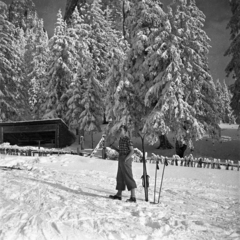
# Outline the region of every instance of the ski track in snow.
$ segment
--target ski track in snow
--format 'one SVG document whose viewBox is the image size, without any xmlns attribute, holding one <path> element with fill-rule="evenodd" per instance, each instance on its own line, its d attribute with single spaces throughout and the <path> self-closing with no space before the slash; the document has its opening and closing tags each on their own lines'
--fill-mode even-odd
<svg viewBox="0 0 240 240">
<path fill-rule="evenodd" d="M 63 170 L 56 170 L 45 165 L 35 164 L 32 170 L 0 170 L 0 240 L 7 240 L 36 240 L 70 239 L 93 240 L 107 239 L 111 240 L 132 239 L 138 240 L 171 239 L 197 240 L 222 239 L 240 239 L 240 230 L 239 191 L 237 186 L 231 185 L 225 185 L 213 182 L 208 182 L 195 179 L 179 178 L 169 178 L 164 183 L 164 187 L 162 191 L 160 204 L 152 204 L 137 197 L 144 195 L 141 180 L 136 178 L 138 187 L 136 192 L 137 200 L 136 204 L 125 202 L 129 193 L 123 194 L 123 201 L 115 201 L 108 198 L 108 194 L 113 194 L 115 190 L 115 178 L 107 176 L 102 171 L 77 169 L 76 171 L 65 171 L 64 167 L 68 166 L 70 160 L 60 160 L 55 157 L 50 157 L 51 164 L 59 163 Z M 154 183 L 150 181 L 149 200 L 153 200 Z M 160 186 L 160 176 L 156 185 Z"/>
</svg>

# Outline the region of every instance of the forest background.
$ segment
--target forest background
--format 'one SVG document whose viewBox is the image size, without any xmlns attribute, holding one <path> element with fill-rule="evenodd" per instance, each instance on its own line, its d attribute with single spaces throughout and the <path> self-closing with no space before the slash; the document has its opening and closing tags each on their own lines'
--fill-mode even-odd
<svg viewBox="0 0 240 240">
<path fill-rule="evenodd" d="M 157 136 L 165 134 L 171 130 L 176 132 L 176 140 L 181 144 L 192 146 L 192 141 L 202 138 L 205 133 L 215 136 L 218 132 L 218 126 L 220 122 L 231 123 L 239 119 L 239 77 L 237 47 L 239 35 L 239 19 L 235 17 L 239 11 L 239 1 L 231 1 L 230 5 L 232 12 L 229 19 L 229 29 L 231 34 L 230 47 L 225 52 L 231 61 L 226 67 L 226 73 L 231 75 L 234 83 L 229 91 L 227 84 L 223 80 L 213 79 L 210 69 L 208 56 L 211 42 L 205 31 L 204 26 L 206 17 L 198 7 L 195 1 L 175 1 L 167 7 L 158 1 L 67 1 L 65 15 L 59 10 L 53 36 L 49 35 L 45 30 L 44 21 L 37 16 L 35 4 L 30 0 L 14 1 L 8 6 L 1 2 L 1 60 L 1 121 L 9 121 L 31 119 L 54 118 L 58 117 L 63 118 L 71 128 L 78 128 L 88 131 L 100 131 L 100 126 L 105 115 L 113 121 L 108 133 L 115 133 L 120 124 L 130 124 L 132 133 L 142 139 L 146 137 L 152 142 L 156 141 Z M 226 13 L 222 19 L 226 19 Z"/>
</svg>

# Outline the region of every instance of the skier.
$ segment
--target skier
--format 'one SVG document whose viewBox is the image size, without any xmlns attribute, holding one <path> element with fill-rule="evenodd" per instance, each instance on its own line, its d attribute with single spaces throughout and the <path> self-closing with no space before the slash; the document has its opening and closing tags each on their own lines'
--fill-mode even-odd
<svg viewBox="0 0 240 240">
<path fill-rule="evenodd" d="M 128 130 L 127 126 L 124 125 L 120 127 L 121 132 L 120 134 L 119 145 L 119 149 L 114 146 L 112 147 L 119 152 L 118 164 L 117 179 L 116 177 L 117 182 L 116 187 L 117 192 L 116 195 L 111 195 L 109 196 L 111 199 L 122 200 L 122 191 L 124 191 L 127 185 L 128 192 L 129 191 L 131 191 L 131 195 L 129 199 L 127 199 L 127 202 L 136 202 L 135 189 L 137 188 L 136 183 L 133 177 L 132 168 L 132 156 L 134 152 L 132 141 L 130 139 L 128 135 Z"/>
</svg>

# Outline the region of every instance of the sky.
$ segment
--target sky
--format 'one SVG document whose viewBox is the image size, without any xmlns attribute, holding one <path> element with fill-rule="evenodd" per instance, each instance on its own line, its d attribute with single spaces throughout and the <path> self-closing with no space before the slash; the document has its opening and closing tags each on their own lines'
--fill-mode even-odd
<svg viewBox="0 0 240 240">
<path fill-rule="evenodd" d="M 229 0 L 196 0 L 197 5 L 201 11 L 202 10 L 206 17 L 204 29 L 211 40 L 211 47 L 208 58 L 209 58 L 209 65 L 212 76 L 215 82 L 218 78 L 222 82 L 224 78 L 227 84 L 228 85 L 233 83 L 232 77 L 227 78 L 225 73 L 225 69 L 230 59 L 229 57 L 224 57 L 224 54 L 228 48 L 230 44 L 230 32 L 228 28 L 227 30 L 227 25 L 231 16 L 231 13 L 229 4 Z M 36 6 L 37 11 L 40 18 L 43 18 L 45 27 L 51 37 L 53 33 L 54 27 L 56 20 L 56 16 L 59 9 L 61 9 L 64 15 L 64 13 L 67 0 L 33 0 Z M 161 0 L 166 5 L 173 1 L 171 0 Z M 9 5 L 13 0 L 1 0 Z"/>
</svg>

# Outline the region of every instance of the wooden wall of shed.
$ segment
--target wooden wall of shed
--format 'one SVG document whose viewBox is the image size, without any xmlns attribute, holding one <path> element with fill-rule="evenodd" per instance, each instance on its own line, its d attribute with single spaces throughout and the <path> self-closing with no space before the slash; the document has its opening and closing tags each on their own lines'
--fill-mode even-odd
<svg viewBox="0 0 240 240">
<path fill-rule="evenodd" d="M 58 135 L 59 141 L 59 147 L 61 148 L 67 146 L 65 145 L 70 145 L 75 141 L 75 137 L 73 133 L 63 124 L 59 124 L 59 137 Z"/>
</svg>

